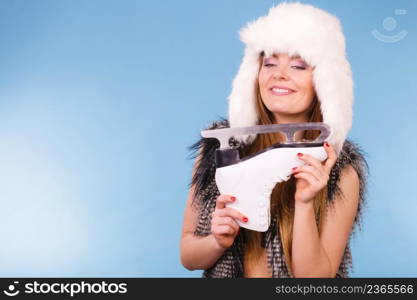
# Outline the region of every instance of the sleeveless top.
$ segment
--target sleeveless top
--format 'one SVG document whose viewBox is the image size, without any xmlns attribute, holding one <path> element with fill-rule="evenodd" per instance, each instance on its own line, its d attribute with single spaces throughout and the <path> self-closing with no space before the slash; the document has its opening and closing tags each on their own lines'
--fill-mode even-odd
<svg viewBox="0 0 417 300">
<path fill-rule="evenodd" d="M 216 166 L 215 161 L 215 151 L 219 146 L 218 140 L 213 138 L 202 138 L 187 149 L 192 151 L 191 158 L 195 159 L 202 150 L 200 163 L 188 187 L 195 185 L 194 199 L 192 205 L 198 209 L 198 222 L 194 234 L 201 237 L 211 234 L 211 216 L 215 208 L 217 198 L 220 194 L 215 181 Z M 349 245 L 351 239 L 357 228 L 361 228 L 362 213 L 365 201 L 366 185 L 369 169 L 362 150 L 354 142 L 346 140 L 336 162 L 331 171 L 327 187 L 328 189 L 327 205 L 331 204 L 335 196 L 341 193 L 338 185 L 341 171 L 346 165 L 352 165 L 358 175 L 360 184 L 359 197 L 359 203 L 352 230 L 339 268 L 336 277 L 349 277 L 349 273 L 353 268 L 351 252 Z M 202 278 L 243 277 L 244 231 L 240 230 L 232 246 L 228 248 L 212 267 L 203 271 Z M 262 234 L 262 243 L 267 254 L 267 262 L 273 277 L 292 277 L 287 267 L 285 260 L 276 218 L 271 218 L 271 223 L 267 231 Z M 229 127 L 228 121 L 223 118 L 209 125 L 205 130 L 212 129 L 225 128 Z M 246 145 L 232 138 L 228 142 L 232 148 L 238 149 Z"/>
</svg>

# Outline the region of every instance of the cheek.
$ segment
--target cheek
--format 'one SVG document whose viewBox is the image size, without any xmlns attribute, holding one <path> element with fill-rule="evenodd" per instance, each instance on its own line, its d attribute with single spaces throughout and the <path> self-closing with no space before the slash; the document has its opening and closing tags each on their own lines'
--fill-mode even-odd
<svg viewBox="0 0 417 300">
<path fill-rule="evenodd" d="M 258 80 L 259 88 L 261 95 L 263 95 L 268 92 L 267 91 L 268 85 L 267 86 L 268 80 L 268 74 L 267 74 L 264 72 L 260 72 L 258 76 Z"/>
<path fill-rule="evenodd" d="M 265 87 L 267 80 L 267 74 L 263 71 L 261 70 L 258 75 L 258 80 L 260 88 Z"/>
<path fill-rule="evenodd" d="M 297 86 L 298 86 L 300 90 L 302 90 L 305 94 L 310 95 L 314 94 L 314 87 L 313 83 L 312 78 L 311 76 L 304 76 L 306 77 L 302 77 L 298 78 L 297 82 Z"/>
</svg>

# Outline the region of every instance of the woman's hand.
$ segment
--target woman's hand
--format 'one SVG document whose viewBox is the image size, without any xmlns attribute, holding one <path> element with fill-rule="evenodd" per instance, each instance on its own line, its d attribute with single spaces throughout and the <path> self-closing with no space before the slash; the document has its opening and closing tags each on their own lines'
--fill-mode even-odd
<svg viewBox="0 0 417 300">
<path fill-rule="evenodd" d="M 216 201 L 216 206 L 214 211 L 212 215 L 211 226 L 211 231 L 216 240 L 220 247 L 224 248 L 228 248 L 233 244 L 234 240 L 238 233 L 240 227 L 234 219 L 238 219 L 246 223 L 248 220 L 245 216 L 236 210 L 230 207 L 226 207 L 226 203 L 231 203 L 237 200 L 235 197 L 227 195 L 220 195 Z"/>
<path fill-rule="evenodd" d="M 324 163 L 317 159 L 307 154 L 298 153 L 298 158 L 305 162 L 307 164 L 293 169 L 293 174 L 296 179 L 297 177 L 296 186 L 295 201 L 301 203 L 309 203 L 319 191 L 327 185 L 330 172 L 337 159 L 336 153 L 331 145 L 325 142 L 324 149 L 326 150 L 328 157 Z"/>
</svg>

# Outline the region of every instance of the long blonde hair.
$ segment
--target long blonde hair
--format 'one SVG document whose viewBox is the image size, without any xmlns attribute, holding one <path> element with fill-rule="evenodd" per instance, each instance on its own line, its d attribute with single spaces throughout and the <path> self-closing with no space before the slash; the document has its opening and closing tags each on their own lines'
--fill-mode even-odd
<svg viewBox="0 0 417 300">
<path fill-rule="evenodd" d="M 288 270 L 291 275 L 292 247 L 292 235 L 294 215 L 294 206 L 295 180 L 292 176 L 288 181 L 277 184 L 273 189 L 270 200 L 271 206 L 271 218 L 277 217 L 277 229 L 280 234 L 283 250 L 284 257 Z M 245 262 L 255 265 L 262 254 L 263 249 L 262 244 L 262 233 L 241 228 L 244 230 L 246 243 L 245 244 Z M 247 147 L 243 150 L 242 157 L 255 153 L 272 145 L 283 140 L 281 133 L 267 133 L 265 134 L 258 134 L 254 141 Z M 256 81 L 256 105 L 259 117 L 258 121 L 258 125 L 275 124 L 276 122 L 273 113 L 266 108 L 263 102 L 260 94 L 258 81 Z M 315 196 L 314 200 L 315 214 L 319 233 L 321 232 L 321 228 L 324 216 L 324 212 L 327 195 L 327 186 Z M 320 108 L 320 103 L 315 95 L 309 111 L 309 122 L 322 122 L 323 120 Z M 318 135 L 319 131 L 304 131 L 303 139 L 314 140 Z M 260 59 L 260 67 L 261 69 L 262 59 Z"/>
</svg>

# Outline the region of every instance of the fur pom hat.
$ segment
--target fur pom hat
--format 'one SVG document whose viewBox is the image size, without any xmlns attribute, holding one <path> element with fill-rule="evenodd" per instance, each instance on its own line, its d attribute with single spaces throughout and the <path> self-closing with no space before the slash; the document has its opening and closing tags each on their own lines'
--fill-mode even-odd
<svg viewBox="0 0 417 300">
<path fill-rule="evenodd" d="M 268 56 L 277 53 L 286 53 L 291 56 L 297 54 L 314 68 L 313 75 L 313 82 L 316 94 L 319 100 L 324 123 L 328 124 L 331 129 L 331 134 L 327 140 L 335 147 L 336 153 L 340 153 L 352 123 L 353 89 L 353 83 L 350 65 L 345 56 L 345 40 L 339 20 L 330 14 L 311 5 L 297 3 L 288 3 L 284 2 L 270 9 L 267 15 L 249 23 L 240 30 L 240 39 L 246 44 L 243 60 L 236 76 L 233 81 L 231 93 L 228 98 L 229 102 L 229 127 L 241 127 L 258 125 L 258 117 L 256 109 L 256 92 L 254 83 L 258 77 L 260 55 L 262 51 Z M 252 142 L 257 135 L 236 136 L 235 139 L 248 143 Z"/>
</svg>

